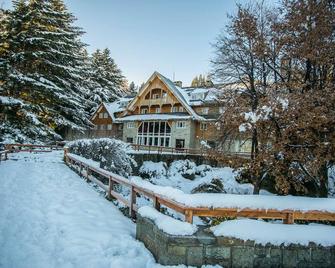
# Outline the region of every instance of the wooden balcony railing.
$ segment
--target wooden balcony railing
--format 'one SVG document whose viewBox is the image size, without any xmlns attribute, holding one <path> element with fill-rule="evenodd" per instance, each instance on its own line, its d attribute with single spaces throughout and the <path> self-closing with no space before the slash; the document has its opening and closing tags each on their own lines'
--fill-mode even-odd
<svg viewBox="0 0 335 268">
<path fill-rule="evenodd" d="M 132 147 L 134 151 L 144 151 L 147 153 L 157 154 L 168 153 L 175 154 L 196 155 L 215 156 L 220 155 L 233 156 L 245 158 L 249 158 L 251 153 L 247 152 L 231 152 L 214 149 L 208 148 L 210 149 L 203 148 L 199 149 L 191 148 L 181 148 L 171 147 L 155 146 L 135 144 L 131 144 Z"/>
<path fill-rule="evenodd" d="M 291 224 L 296 220 L 315 221 L 335 221 L 335 213 L 326 211 L 316 210 L 303 211 L 290 209 L 289 206 L 286 210 L 266 209 L 257 209 L 233 207 L 229 208 L 225 207 L 220 208 L 206 207 L 194 207 L 183 204 L 169 198 L 137 185 L 129 180 L 118 175 L 100 168 L 95 167 L 80 160 L 80 158 L 68 153 L 65 147 L 64 154 L 65 162 L 72 168 L 76 169 L 79 173 L 99 186 L 106 191 L 108 198 L 113 197 L 128 207 L 130 216 L 134 218 L 138 208 L 136 203 L 137 195 L 142 195 L 152 200 L 154 207 L 158 210 L 160 210 L 161 205 L 165 206 L 182 214 L 185 216 L 185 221 L 192 223 L 194 216 L 216 217 L 243 217 L 250 218 L 273 219 L 281 219 L 284 223 Z M 119 184 L 129 188 L 131 192 L 130 198 L 127 199 L 119 193 L 114 190 L 114 185 Z M 107 179 L 109 183 L 106 185 L 92 175 L 95 173 Z M 240 195 L 239 198 L 243 199 L 246 196 Z"/>
</svg>

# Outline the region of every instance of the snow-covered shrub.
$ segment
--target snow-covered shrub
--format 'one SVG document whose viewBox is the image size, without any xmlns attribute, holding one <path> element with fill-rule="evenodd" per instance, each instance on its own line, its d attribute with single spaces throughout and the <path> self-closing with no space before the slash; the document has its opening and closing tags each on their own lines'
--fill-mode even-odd
<svg viewBox="0 0 335 268">
<path fill-rule="evenodd" d="M 183 176 L 184 178 L 192 180 L 195 178 L 196 168 L 196 164 L 193 162 L 187 159 L 185 160 L 178 160 L 171 163 L 168 173 L 169 173 L 169 176 L 175 176 L 179 174 Z"/>
<path fill-rule="evenodd" d="M 200 165 L 196 167 L 196 172 L 195 170 L 196 175 L 200 175 L 202 177 L 206 176 L 206 174 L 212 170 L 212 167 L 208 165 L 204 164 Z"/>
<path fill-rule="evenodd" d="M 203 183 L 194 188 L 191 192 L 192 193 L 225 193 L 224 186 L 221 180 L 217 178 L 213 178 L 210 182 L 206 183 Z"/>
<path fill-rule="evenodd" d="M 139 173 L 142 178 L 149 179 L 149 180 L 152 178 L 159 179 L 167 176 L 167 166 L 165 162 L 160 162 L 144 161 L 142 165 L 139 170 Z"/>
<path fill-rule="evenodd" d="M 132 156 L 127 153 L 131 151 L 129 145 L 122 141 L 116 139 L 108 138 L 101 138 L 97 139 L 83 139 L 72 141 L 66 144 L 69 149 L 70 153 L 76 154 L 89 159 L 100 162 L 100 167 L 115 173 L 126 177 L 130 175 L 132 171 L 132 166 L 136 166 L 136 163 L 132 157 Z"/>
</svg>

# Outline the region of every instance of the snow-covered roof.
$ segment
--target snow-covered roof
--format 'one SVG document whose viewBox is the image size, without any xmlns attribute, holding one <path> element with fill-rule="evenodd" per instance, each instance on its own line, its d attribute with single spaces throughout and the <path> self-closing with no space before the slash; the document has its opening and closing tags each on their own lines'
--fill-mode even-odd
<svg viewBox="0 0 335 268">
<path fill-rule="evenodd" d="M 103 104 L 106 109 L 108 113 L 111 117 L 114 122 L 116 120 L 115 113 L 121 112 L 126 110 L 126 108 L 129 103 L 133 98 L 131 97 L 123 97 L 125 98 L 121 98 L 114 102 L 110 103 L 103 103 Z"/>
<path fill-rule="evenodd" d="M 170 120 L 185 120 L 192 119 L 192 116 L 183 114 L 174 114 L 168 113 L 170 114 L 142 114 L 126 116 L 121 118 L 119 118 L 115 121 L 121 122 L 126 121 L 152 121 L 152 120 L 156 121 L 165 120 L 163 121 Z"/>
</svg>

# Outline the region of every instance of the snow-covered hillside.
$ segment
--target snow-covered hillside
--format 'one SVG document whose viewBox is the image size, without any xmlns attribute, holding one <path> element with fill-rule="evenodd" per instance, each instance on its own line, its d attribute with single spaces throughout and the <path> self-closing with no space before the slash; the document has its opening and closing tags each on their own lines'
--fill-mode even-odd
<svg viewBox="0 0 335 268">
<path fill-rule="evenodd" d="M 53 153 L 35 154 L 23 153 L 10 155 L 10 160 L 0 164 L 0 179 L 1 183 L 0 200 L 0 267 L 12 268 L 31 267 L 111 267 L 115 268 L 150 267 L 162 267 L 154 262 L 154 258 L 141 242 L 135 240 L 135 224 L 127 218 L 110 202 L 93 190 L 91 186 L 72 171 L 62 162 L 62 152 L 51 152 Z"/>
</svg>

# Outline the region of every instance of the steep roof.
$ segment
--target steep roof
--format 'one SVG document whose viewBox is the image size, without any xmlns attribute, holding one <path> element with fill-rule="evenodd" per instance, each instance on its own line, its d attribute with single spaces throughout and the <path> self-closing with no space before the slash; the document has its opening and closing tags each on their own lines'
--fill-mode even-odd
<svg viewBox="0 0 335 268">
<path fill-rule="evenodd" d="M 106 109 L 108 113 L 111 117 L 113 121 L 117 120 L 115 116 L 115 113 L 121 112 L 125 111 L 127 106 L 129 103 L 133 98 L 132 97 L 130 98 L 121 98 L 114 102 L 110 103 L 103 103 L 103 104 Z"/>
<path fill-rule="evenodd" d="M 155 71 L 148 80 L 142 88 L 138 94 L 139 97 L 146 89 L 151 81 L 156 77 L 157 77 L 162 81 L 178 100 L 184 107 L 185 108 L 187 112 L 189 112 L 193 119 L 198 120 L 204 120 L 204 118 L 203 117 L 198 115 L 192 108 L 189 103 L 189 98 L 186 92 L 181 88 L 175 85 L 172 81 L 161 74 L 159 72 Z M 136 102 L 137 98 L 136 96 L 129 104 L 129 108 Z"/>
</svg>

